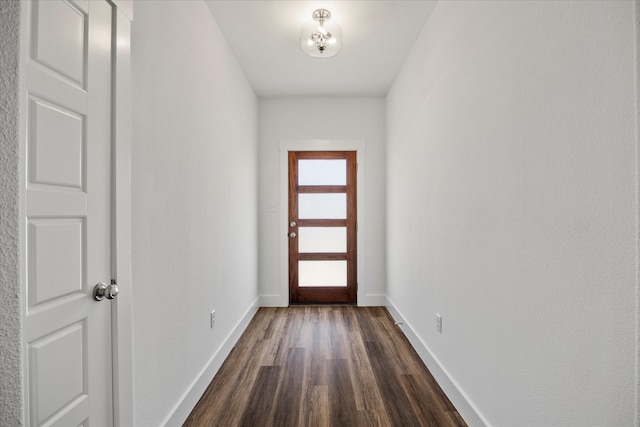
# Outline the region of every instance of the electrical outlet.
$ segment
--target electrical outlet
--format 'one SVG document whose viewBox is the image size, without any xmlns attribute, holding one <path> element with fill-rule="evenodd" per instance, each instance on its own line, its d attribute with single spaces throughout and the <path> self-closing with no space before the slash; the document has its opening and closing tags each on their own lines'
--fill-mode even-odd
<svg viewBox="0 0 640 427">
<path fill-rule="evenodd" d="M 210 316 L 210 328 L 213 328 L 214 326 L 216 310 L 215 309 L 211 311 Z"/>
<path fill-rule="evenodd" d="M 436 328 L 437 332 L 441 334 L 442 332 L 442 316 L 436 313 Z"/>
</svg>

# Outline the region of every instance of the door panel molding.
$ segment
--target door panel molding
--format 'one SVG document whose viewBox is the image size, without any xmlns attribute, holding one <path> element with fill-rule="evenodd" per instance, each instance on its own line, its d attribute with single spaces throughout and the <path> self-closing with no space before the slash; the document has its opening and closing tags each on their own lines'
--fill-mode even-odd
<svg viewBox="0 0 640 427">
<path fill-rule="evenodd" d="M 364 209 L 366 198 L 364 181 L 366 167 L 365 160 L 366 143 L 364 139 L 310 139 L 306 140 L 279 140 L 280 158 L 280 238 L 280 292 L 278 306 L 289 306 L 289 263 L 288 250 L 289 246 L 288 227 L 288 196 L 289 181 L 288 156 L 290 151 L 355 151 L 357 164 L 357 220 L 359 232 L 357 234 L 357 275 L 358 279 L 357 300 L 362 301 L 366 291 L 365 265 L 366 261 L 365 226 Z"/>
</svg>

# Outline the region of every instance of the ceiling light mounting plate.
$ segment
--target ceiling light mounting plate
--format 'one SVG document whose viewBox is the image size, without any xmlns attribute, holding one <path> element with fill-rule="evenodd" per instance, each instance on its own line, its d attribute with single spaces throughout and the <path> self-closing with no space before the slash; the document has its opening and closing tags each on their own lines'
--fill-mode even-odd
<svg viewBox="0 0 640 427">
<path fill-rule="evenodd" d="M 313 19 L 319 22 L 322 20 L 322 21 L 329 20 L 331 17 L 331 12 L 325 9 L 318 9 L 313 12 Z"/>
</svg>

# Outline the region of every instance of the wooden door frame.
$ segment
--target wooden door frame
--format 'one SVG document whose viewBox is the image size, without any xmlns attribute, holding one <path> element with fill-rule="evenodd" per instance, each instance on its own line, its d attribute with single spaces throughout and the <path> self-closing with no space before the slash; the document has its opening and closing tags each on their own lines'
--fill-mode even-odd
<svg viewBox="0 0 640 427">
<path fill-rule="evenodd" d="M 131 242 L 131 159 L 132 119 L 131 32 L 133 16 L 133 0 L 106 0 L 114 6 L 114 44 L 113 69 L 112 172 L 112 275 L 117 281 L 119 289 L 118 297 L 112 304 L 113 426 L 131 426 L 133 422 L 132 305 Z M 21 323 L 26 325 L 26 267 L 24 263 L 26 256 L 26 192 L 25 171 L 27 139 L 26 129 L 28 104 L 27 89 L 27 64 L 29 56 L 29 22 L 31 18 L 31 2 L 21 2 L 20 99 L 20 152 L 19 156 L 20 182 L 20 253 Z M 23 405 L 22 412 L 25 425 L 30 425 L 29 391 L 28 376 L 23 374 L 28 362 L 27 341 L 24 329 L 22 333 Z"/>
<path fill-rule="evenodd" d="M 365 200 L 365 191 L 364 180 L 366 167 L 365 162 L 365 152 L 366 144 L 364 139 L 314 139 L 310 140 L 279 140 L 280 158 L 280 228 L 280 285 L 279 306 L 289 306 L 289 272 L 288 201 L 289 184 L 288 161 L 288 152 L 293 151 L 355 151 L 357 166 L 357 220 L 359 232 L 357 234 L 357 275 L 358 279 L 357 296 L 357 304 L 361 305 L 366 294 L 366 287 L 365 268 L 366 256 L 365 233 L 366 227 L 364 214 Z"/>
<path fill-rule="evenodd" d="M 357 151 L 289 151 L 289 202 L 288 202 L 290 230 L 300 234 L 300 228 L 311 227 L 325 227 L 329 221 L 335 226 L 344 227 L 346 234 L 346 245 L 344 253 L 299 253 L 299 236 L 289 239 L 289 304 L 339 303 L 350 304 L 357 304 Z M 346 215 L 344 219 L 330 219 L 300 218 L 298 198 L 300 194 L 318 192 L 319 187 L 325 193 L 344 194 L 346 198 Z M 299 285 L 299 261 L 306 260 L 311 261 L 343 260 L 347 263 L 346 280 L 345 286 L 312 286 L 308 287 Z M 300 185 L 298 173 L 299 161 L 307 159 L 345 160 L 345 185 Z"/>
</svg>

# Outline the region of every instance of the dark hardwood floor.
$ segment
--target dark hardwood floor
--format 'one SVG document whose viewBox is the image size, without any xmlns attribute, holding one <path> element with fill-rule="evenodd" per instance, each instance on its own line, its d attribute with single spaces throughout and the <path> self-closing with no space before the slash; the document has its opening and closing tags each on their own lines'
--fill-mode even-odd
<svg viewBox="0 0 640 427">
<path fill-rule="evenodd" d="M 213 426 L 271 426 L 275 427 L 304 426 L 350 427 L 355 426 L 467 426 L 447 398 L 384 307 L 326 306 L 293 306 L 286 308 L 260 308 L 184 424 L 188 427 Z"/>
</svg>

